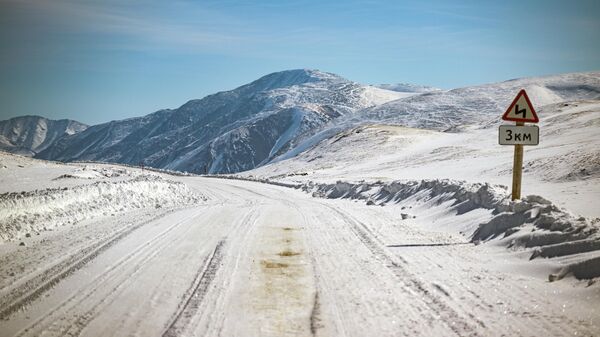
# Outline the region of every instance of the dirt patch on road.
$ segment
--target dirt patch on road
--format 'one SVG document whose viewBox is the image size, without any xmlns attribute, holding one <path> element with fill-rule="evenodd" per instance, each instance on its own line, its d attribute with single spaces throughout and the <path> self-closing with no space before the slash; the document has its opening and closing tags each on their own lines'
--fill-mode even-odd
<svg viewBox="0 0 600 337">
<path fill-rule="evenodd" d="M 269 261 L 262 260 L 264 261 L 261 261 L 261 265 L 265 268 L 269 269 L 280 268 L 285 268 L 289 267 L 289 264 L 277 262 Z"/>
<path fill-rule="evenodd" d="M 292 251 L 288 249 L 285 250 L 277 254 L 280 256 L 283 257 L 289 257 L 299 255 L 302 253 Z"/>
<path fill-rule="evenodd" d="M 271 219 L 265 219 L 265 223 L 259 223 L 256 235 L 257 243 L 252 258 L 254 262 L 252 276 L 248 285 L 250 307 L 246 311 L 252 313 L 252 320 L 255 325 L 257 334 L 261 336 L 310 336 L 315 325 L 311 321 L 311 315 L 314 310 L 314 278 L 309 261 L 304 253 L 306 249 L 302 235 L 301 227 L 294 224 L 281 225 L 269 223 Z"/>
</svg>

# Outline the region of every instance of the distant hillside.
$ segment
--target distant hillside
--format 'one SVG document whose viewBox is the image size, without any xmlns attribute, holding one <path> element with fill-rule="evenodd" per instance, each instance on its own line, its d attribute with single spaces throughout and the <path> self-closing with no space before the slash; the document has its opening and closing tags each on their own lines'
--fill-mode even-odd
<svg viewBox="0 0 600 337">
<path fill-rule="evenodd" d="M 520 89 L 526 89 L 535 106 L 541 106 L 566 101 L 600 99 L 600 72 L 587 72 L 585 73 L 572 73 L 550 76 L 515 79 L 498 83 L 494 83 L 455 89 L 446 91 L 435 91 L 396 100 L 371 108 L 365 109 L 352 116 L 353 120 L 362 122 L 367 121 L 379 123 L 393 124 L 426 129 L 445 130 L 466 125 L 484 123 L 494 119 L 503 112 Z"/>
<path fill-rule="evenodd" d="M 60 138 L 66 135 L 72 135 L 85 130 L 88 126 L 77 121 L 65 119 L 57 120 L 52 120 L 37 116 L 22 116 L 3 121 L 0 121 L 0 149 L 8 152 L 17 153 L 23 155 L 32 156 L 44 150 Z"/>
<path fill-rule="evenodd" d="M 533 103 L 537 107 L 555 103 L 582 100 L 600 100 L 600 72 L 586 72 L 584 73 L 572 73 L 541 77 L 524 78 L 445 91 L 435 91 L 412 95 L 388 102 L 369 108 L 362 109 L 353 114 L 342 116 L 310 137 L 305 139 L 293 149 L 270 162 L 275 162 L 293 157 L 306 151 L 323 141 L 362 125 L 375 124 L 385 124 L 449 132 L 458 132 L 469 126 L 495 125 L 501 122 L 499 118 L 519 90 L 526 89 Z"/>
</svg>

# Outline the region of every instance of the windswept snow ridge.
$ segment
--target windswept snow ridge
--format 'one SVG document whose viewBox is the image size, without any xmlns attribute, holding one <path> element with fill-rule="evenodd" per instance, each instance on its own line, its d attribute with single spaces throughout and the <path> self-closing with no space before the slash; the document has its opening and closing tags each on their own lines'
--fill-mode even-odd
<svg viewBox="0 0 600 337">
<path fill-rule="evenodd" d="M 387 183 L 380 182 L 370 183 L 352 183 L 339 181 L 333 184 L 323 184 L 309 183 L 301 186 L 305 192 L 312 192 L 313 196 L 331 198 L 365 199 L 372 202 L 377 201 L 383 205 L 390 202 L 397 203 L 410 197 L 417 201 L 428 201 L 435 199 L 438 203 L 453 200 L 456 205 L 460 204 L 461 213 L 477 208 L 491 209 L 502 203 L 506 198 L 506 187 L 487 184 L 471 184 L 463 182 L 447 180 L 423 180 L 406 182 L 398 181 Z"/>
<path fill-rule="evenodd" d="M 54 188 L 17 193 L 13 192 L 0 194 L 0 239 L 4 241 L 17 239 L 26 235 L 48 230 L 64 225 L 77 223 L 85 219 L 106 216 L 112 216 L 136 209 L 151 208 L 166 208 L 192 204 L 204 201 L 203 197 L 190 191 L 186 185 L 180 182 L 170 181 L 157 176 L 140 176 L 129 180 L 112 182 L 102 181 L 70 188 Z M 62 176 L 59 178 L 72 178 L 76 176 Z M 88 178 L 86 175 L 78 178 Z"/>
<path fill-rule="evenodd" d="M 514 249 L 525 249 L 531 252 L 530 260 L 540 257 L 559 259 L 555 272 L 549 276 L 550 282 L 571 274 L 579 279 L 591 279 L 600 276 L 600 219 L 590 219 L 575 216 L 564 209 L 560 209 L 549 201 L 539 196 L 531 195 L 514 202 L 508 199 L 506 187 L 487 184 L 473 184 L 460 181 L 442 180 L 422 180 L 420 181 L 404 181 L 365 183 L 352 183 L 339 181 L 333 184 L 321 184 L 309 183 L 302 185 L 302 189 L 317 197 L 366 200 L 367 205 L 378 205 L 383 206 L 390 203 L 413 207 L 427 207 L 429 212 L 438 207 L 446 208 L 445 212 L 449 212 L 459 217 L 469 218 L 472 211 L 479 212 L 480 223 L 471 221 L 469 226 L 459 225 L 453 229 L 470 238 L 473 243 L 496 240 L 501 244 Z M 405 219 L 411 215 L 401 212 L 401 218 Z"/>
</svg>

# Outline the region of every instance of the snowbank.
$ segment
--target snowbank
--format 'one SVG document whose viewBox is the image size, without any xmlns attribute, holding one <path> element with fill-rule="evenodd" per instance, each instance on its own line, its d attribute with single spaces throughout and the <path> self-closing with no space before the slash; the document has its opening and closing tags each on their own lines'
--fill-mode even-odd
<svg viewBox="0 0 600 337">
<path fill-rule="evenodd" d="M 74 161 L 70 163 L 77 164 L 82 164 L 103 165 L 107 165 L 109 170 L 114 169 L 115 165 L 131 168 L 144 171 L 144 170 L 159 173 L 166 174 L 174 176 L 197 176 L 196 174 L 190 173 L 186 171 L 178 171 L 158 168 L 147 166 L 142 167 L 142 166 L 123 163 L 115 164 L 110 162 L 100 161 Z M 129 174 L 131 172 L 126 170 L 124 171 Z"/>
<path fill-rule="evenodd" d="M 205 198 L 192 192 L 185 184 L 168 180 L 158 176 L 139 176 L 129 180 L 119 181 L 100 181 L 89 184 L 76 186 L 68 188 L 51 188 L 26 192 L 13 192 L 0 194 L 0 241 L 14 240 L 29 234 L 52 229 L 63 225 L 76 223 L 82 220 L 102 216 L 112 216 L 135 209 L 150 208 L 173 207 L 202 202 Z"/>
<path fill-rule="evenodd" d="M 539 196 L 531 195 L 514 202 L 509 200 L 506 187 L 498 185 L 467 183 L 463 181 L 445 180 L 423 180 L 419 181 L 396 181 L 388 183 L 380 182 L 370 183 L 362 182 L 354 183 L 338 181 L 332 184 L 323 184 L 309 183 L 302 185 L 302 189 L 316 197 L 333 198 L 343 198 L 365 200 L 368 205 L 381 205 L 404 202 L 408 200 L 415 203 L 431 203 L 451 208 L 457 217 L 477 209 L 489 210 L 489 220 L 482 223 L 472 223 L 462 234 L 470 238 L 471 242 L 477 243 L 494 240 L 512 249 L 523 249 L 531 251 L 530 260 L 540 257 L 548 259 L 566 257 L 561 259 L 557 271 L 549 276 L 549 281 L 554 281 L 572 273 L 578 279 L 600 278 L 600 219 L 590 219 L 576 216 Z"/>
<path fill-rule="evenodd" d="M 505 191 L 505 187 L 486 184 L 473 184 L 449 180 L 423 180 L 419 181 L 396 181 L 388 183 L 379 182 L 371 183 L 366 183 L 362 182 L 356 183 L 343 182 L 339 181 L 334 184 L 321 184 L 309 183 L 302 186 L 303 190 L 313 192 L 313 196 L 332 198 L 342 198 L 375 200 L 386 203 L 402 200 L 415 195 L 419 194 L 418 199 L 430 199 L 438 196 L 445 201 L 452 199 L 459 203 L 467 202 L 469 207 L 473 207 L 493 208 L 496 204 L 501 203 L 504 197 L 500 196 L 499 190 Z"/>
<path fill-rule="evenodd" d="M 238 180 L 256 182 L 267 184 L 284 187 L 293 188 L 299 188 L 303 185 L 299 184 L 295 184 L 275 181 L 273 180 L 265 179 L 250 177 L 246 177 L 235 175 L 230 175 L 224 174 L 218 175 L 210 174 L 206 174 L 201 177 L 210 178 L 223 179 L 234 180 Z"/>
</svg>

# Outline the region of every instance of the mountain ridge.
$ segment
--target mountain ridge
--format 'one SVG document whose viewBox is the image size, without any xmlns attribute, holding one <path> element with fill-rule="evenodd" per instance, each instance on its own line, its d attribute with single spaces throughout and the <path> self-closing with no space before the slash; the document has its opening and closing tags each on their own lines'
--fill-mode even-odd
<svg viewBox="0 0 600 337">
<path fill-rule="evenodd" d="M 52 120 L 41 116 L 33 115 L 28 115 L 11 118 L 0 122 L 0 149 L 10 152 L 28 156 L 33 156 L 49 147 L 55 142 L 63 136 L 75 134 L 85 130 L 88 126 L 78 121 L 67 119 Z"/>
<path fill-rule="evenodd" d="M 321 127 L 335 118 L 406 95 L 367 87 L 333 74 L 311 69 L 295 69 L 270 74 L 229 91 L 223 91 L 198 99 L 189 100 L 178 108 L 162 110 L 142 117 L 94 125 L 81 134 L 65 137 L 38 155 L 39 158 L 64 161 L 91 160 L 143 165 L 200 173 L 232 173 L 253 168 L 292 146 L 296 141 L 315 132 Z"/>
<path fill-rule="evenodd" d="M 36 154 L 37 158 L 64 161 L 88 160 L 140 165 L 198 173 L 236 173 L 295 156 L 336 133 L 367 123 L 383 123 L 443 131 L 459 132 L 466 123 L 487 125 L 518 88 L 526 88 L 536 104 L 546 104 L 575 99 L 600 98 L 600 72 L 573 73 L 541 77 L 517 79 L 449 90 L 441 90 L 425 86 L 404 84 L 406 92 L 393 91 L 357 83 L 334 74 L 312 69 L 293 69 L 269 74 L 231 90 L 218 92 L 199 99 L 188 100 L 178 108 L 160 110 L 144 116 L 112 121 L 92 126 L 80 133 L 66 134 Z"/>
</svg>

